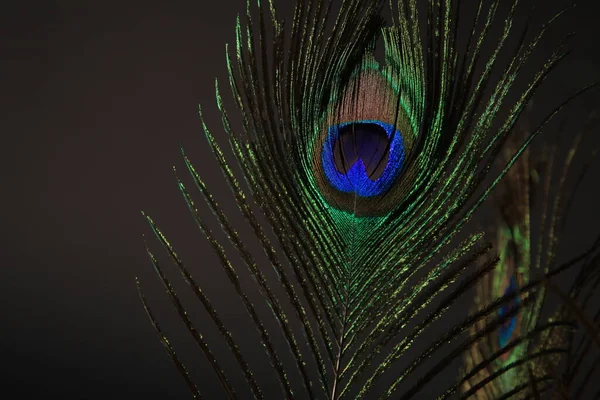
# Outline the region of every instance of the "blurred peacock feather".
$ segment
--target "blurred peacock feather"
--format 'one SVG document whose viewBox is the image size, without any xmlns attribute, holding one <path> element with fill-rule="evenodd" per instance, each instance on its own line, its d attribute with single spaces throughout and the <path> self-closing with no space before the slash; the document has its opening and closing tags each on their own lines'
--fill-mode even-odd
<svg viewBox="0 0 600 400">
<path fill-rule="evenodd" d="M 495 247 L 499 253 L 499 262 L 497 268 L 491 273 L 483 277 L 476 285 L 475 309 L 482 308 L 505 295 L 517 293 L 519 289 L 528 283 L 531 267 L 530 189 L 530 180 L 537 181 L 539 177 L 536 170 L 529 167 L 529 148 L 522 155 L 501 183 L 502 196 L 498 206 L 501 215 L 498 224 L 493 228 L 496 232 Z M 523 370 L 527 371 L 526 366 L 510 369 L 503 373 L 500 378 L 492 381 L 479 390 L 471 391 L 471 387 L 478 388 L 478 383 L 516 361 L 522 360 L 527 348 L 527 341 L 507 349 L 507 344 L 515 337 L 520 337 L 526 329 L 537 320 L 539 309 L 531 306 L 521 308 L 518 313 L 507 320 L 495 331 L 473 346 L 467 354 L 466 369 L 471 374 L 480 363 L 496 354 L 495 361 L 486 368 L 481 370 L 472 378 L 465 382 L 464 389 L 466 393 L 474 392 L 477 399 L 490 399 L 497 398 L 530 380 Z M 520 303 L 522 297 L 518 294 L 496 312 L 500 317 L 508 313 Z M 496 316 L 492 314 L 478 322 L 470 329 L 474 334 L 483 329 Z M 515 152 L 513 146 L 506 146 L 506 151 L 510 154 Z M 502 349 L 508 350 L 502 353 Z"/>
<path fill-rule="evenodd" d="M 536 306 L 546 280 L 527 280 L 529 262 L 509 261 L 516 253 L 529 255 L 528 208 L 518 209 L 499 231 L 501 264 L 493 257 L 484 260 L 490 249 L 482 234 L 463 232 L 468 221 L 537 135 L 570 99 L 558 105 L 536 129 L 530 130 L 497 174 L 489 172 L 534 91 L 567 53 L 561 42 L 532 76 L 523 70 L 551 23 L 546 24 L 537 32 L 512 32 L 519 1 L 512 0 L 504 13 L 499 1 L 478 1 L 472 21 L 459 24 L 462 2 L 452 0 L 390 1 L 391 21 L 387 26 L 382 17 L 382 0 L 343 0 L 337 12 L 330 0 L 298 0 L 289 29 L 279 18 L 273 0 L 247 5 L 246 24 L 237 19 L 234 57 L 227 51 L 230 88 L 243 122 L 243 129 L 234 129 L 216 83 L 216 97 L 232 156 L 228 156 L 201 117 L 203 130 L 246 223 L 253 231 L 269 262 L 262 263 L 218 204 L 188 157 L 182 155 L 194 183 L 225 235 L 227 244 L 216 238 L 182 179 L 176 180 L 197 225 L 211 245 L 259 335 L 261 346 L 269 361 L 282 398 L 411 398 L 470 347 L 496 329 L 499 347 L 528 331 L 519 327 L 537 322 L 524 311 Z M 235 359 L 240 371 L 225 366 L 192 320 L 152 250 L 145 248 L 177 311 L 216 374 L 228 398 L 265 398 L 264 390 L 239 343 L 154 220 L 146 215 L 152 230 L 203 305 Z M 457 322 L 443 318 L 477 282 L 498 282 L 492 296 L 506 295 Z M 224 246 L 232 245 L 272 313 L 263 316 L 248 295 L 248 286 L 238 278 L 243 265 L 234 265 Z M 137 284 L 151 322 L 196 399 L 202 394 L 159 326 Z M 230 375 L 242 372 L 248 385 L 243 395 L 232 383 Z M 441 320 L 447 329 L 428 341 L 425 334 Z M 461 386 L 457 384 L 444 390 L 444 398 L 459 393 Z M 514 350 L 502 360 L 524 358 L 527 352 Z M 515 81 L 523 76 L 529 78 L 522 91 L 515 90 Z M 416 341 L 425 341 L 425 348 L 415 356 L 412 350 Z M 545 277 L 576 264 L 581 258 L 546 273 Z M 289 354 L 276 350 L 278 341 L 285 341 Z M 272 267 L 278 280 L 269 280 L 264 272 Z M 380 60 L 376 48 L 381 38 L 385 55 Z M 274 330 L 266 321 L 273 318 L 278 322 Z M 497 278 L 491 271 L 499 271 L 508 281 Z M 499 36 L 492 35 L 493 27 L 501 28 Z M 510 38 L 517 39 L 514 49 L 508 45 Z"/>
<path fill-rule="evenodd" d="M 493 332 L 472 346 L 466 354 L 465 375 L 463 379 L 463 392 L 478 399 L 497 399 L 509 394 L 517 398 L 525 398 L 531 394 L 524 390 L 530 385 L 532 379 L 544 381 L 549 375 L 558 375 L 558 367 L 572 337 L 569 333 L 577 326 L 572 314 L 561 306 L 545 320 L 541 319 L 546 292 L 544 287 L 536 293 L 519 293 L 535 276 L 540 277 L 547 273 L 554 261 L 563 220 L 568 210 L 560 210 L 565 183 L 583 134 L 575 136 L 571 147 L 563 160 L 556 161 L 556 149 L 543 151 L 536 168 L 532 165 L 529 148 L 525 151 L 500 184 L 497 202 L 499 221 L 493 229 L 496 234 L 495 247 L 499 253 L 500 260 L 496 269 L 477 283 L 475 309 L 482 308 L 507 295 L 510 300 L 497 311 L 497 316 L 501 317 L 516 310 L 511 318 L 506 320 Z M 530 211 L 535 208 L 534 194 L 539 191 L 542 185 L 541 226 L 538 235 L 532 235 Z M 492 314 L 471 327 L 472 335 L 484 329 L 496 316 Z M 509 160 L 517 149 L 518 139 L 514 138 L 505 145 L 505 154 Z M 589 274 L 590 263 L 588 259 L 580 271 L 579 281 Z M 517 307 L 523 299 L 532 295 L 536 297 L 527 307 Z M 581 295 L 580 289 L 575 286 L 571 290 L 571 299 L 578 300 Z M 552 170 L 557 164 L 560 169 L 560 177 Z M 551 192 L 555 197 L 553 202 Z"/>
</svg>

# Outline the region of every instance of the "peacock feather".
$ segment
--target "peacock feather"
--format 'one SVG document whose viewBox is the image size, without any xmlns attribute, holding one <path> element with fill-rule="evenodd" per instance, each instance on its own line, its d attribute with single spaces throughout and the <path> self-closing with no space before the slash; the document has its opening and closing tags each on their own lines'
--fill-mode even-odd
<svg viewBox="0 0 600 400">
<path fill-rule="evenodd" d="M 573 337 L 572 332 L 577 325 L 572 312 L 566 306 L 560 306 L 546 318 L 541 318 L 547 290 L 544 286 L 536 293 L 518 293 L 534 279 L 548 273 L 554 263 L 564 219 L 568 209 L 560 210 L 565 183 L 583 136 L 575 135 L 564 159 L 558 158 L 556 148 L 543 150 L 534 168 L 528 148 L 513 166 L 499 185 L 496 204 L 499 220 L 494 228 L 496 234 L 495 247 L 499 254 L 499 264 L 492 273 L 482 278 L 476 285 L 475 309 L 482 308 L 502 298 L 508 297 L 508 302 L 497 311 L 497 315 L 492 314 L 472 327 L 471 332 L 475 335 L 494 319 L 512 313 L 512 317 L 506 320 L 492 333 L 473 345 L 466 354 L 463 393 L 481 400 L 511 397 L 524 398 L 532 394 L 523 389 L 530 386 L 532 380 L 542 381 L 559 375 L 559 366 L 572 344 Z M 582 298 L 583 282 L 589 274 L 597 260 L 588 258 L 581 268 L 575 285 L 571 289 L 568 301 L 575 302 Z M 507 159 L 513 155 L 522 136 L 510 139 L 504 149 Z M 531 223 L 531 211 L 536 208 L 537 202 L 540 226 L 536 234 L 532 234 Z M 527 296 L 535 297 L 529 306 L 518 307 Z M 537 191 L 542 193 L 542 199 L 535 199 Z M 554 284 L 546 281 L 556 291 L 561 291 Z M 590 348 L 591 336 L 584 340 Z M 558 174 L 554 173 L 557 166 L 561 169 Z"/>
<path fill-rule="evenodd" d="M 153 218 L 144 214 L 154 233 L 207 312 L 239 368 L 226 368 L 193 320 L 149 245 L 147 252 L 178 313 L 212 367 L 228 398 L 399 398 L 411 398 L 489 330 L 501 329 L 501 342 L 512 337 L 513 314 L 531 302 L 505 299 L 460 320 L 443 322 L 446 329 L 427 342 L 427 333 L 468 290 L 490 274 L 499 259 L 484 259 L 490 248 L 483 240 L 483 233 L 463 231 L 471 217 L 546 124 L 566 103 L 558 105 L 539 126 L 528 133 L 498 173 L 489 172 L 534 91 L 567 53 L 561 42 L 532 76 L 523 70 L 551 23 L 545 25 L 537 32 L 515 31 L 514 16 L 522 7 L 514 0 L 503 12 L 504 1 L 478 1 L 471 21 L 459 20 L 464 3 L 456 0 L 389 1 L 390 21 L 383 19 L 383 0 L 342 0 L 338 10 L 330 0 L 298 0 L 290 25 L 279 18 L 274 0 L 248 2 L 245 24 L 238 17 L 234 49 L 227 48 L 228 83 L 243 126 L 233 125 L 221 94 L 221 84 L 216 81 L 216 96 L 228 150 L 200 116 L 204 134 L 241 214 L 264 253 L 257 255 L 238 232 L 234 218 L 222 210 L 190 159 L 183 153 L 185 165 L 204 205 L 197 204 L 190 188 L 177 176 L 178 187 L 199 228 L 213 250 L 259 336 L 262 349 L 271 366 L 279 394 L 267 394 L 243 348 L 200 285 L 207 280 L 203 272 L 189 269 Z M 201 398 L 202 386 L 196 384 L 158 324 L 140 289 L 143 304 L 164 345 L 196 398 Z M 499 230 L 499 239 L 525 247 L 517 250 L 527 255 L 528 227 L 522 219 Z M 263 315 L 248 294 L 249 288 L 238 274 L 247 273 L 271 312 Z M 506 294 L 527 282 L 526 274 L 512 264 Z M 204 209 L 210 210 L 224 235 L 221 239 L 208 226 Z M 432 366 L 427 361 L 450 343 L 456 346 Z M 248 386 L 243 393 L 232 382 L 232 375 L 242 373 Z M 421 353 L 411 353 L 414 342 L 426 340 Z M 506 275 L 508 254 L 500 254 L 501 271 Z M 514 82 L 522 76 L 529 79 L 520 92 Z M 445 390 L 445 398 L 459 391 L 457 384 Z M 280 340 L 286 343 L 285 355 L 277 348 Z M 498 311 L 502 317 L 488 322 L 488 317 Z M 269 279 L 265 271 L 272 269 L 277 279 Z M 489 34 L 494 27 L 502 32 L 498 37 Z M 517 46 L 507 45 L 515 37 Z"/>
<path fill-rule="evenodd" d="M 476 286 L 475 308 L 479 309 L 504 296 L 515 295 L 511 300 L 497 311 L 497 316 L 501 317 L 518 308 L 521 298 L 518 294 L 519 290 L 528 283 L 531 271 L 530 189 L 533 183 L 539 179 L 537 171 L 529 167 L 529 148 L 522 155 L 509 171 L 498 189 L 502 189 L 498 207 L 500 214 L 498 222 L 494 229 L 496 236 L 494 248 L 499 252 L 499 262 L 495 270 L 481 279 Z M 494 362 L 478 372 L 475 376 L 465 382 L 463 389 L 466 393 L 470 393 L 494 373 L 523 358 L 527 354 L 528 342 L 522 342 L 515 346 L 507 347 L 511 340 L 525 335 L 529 326 L 534 326 L 540 308 L 530 307 L 522 308 L 510 318 L 506 320 L 491 334 L 473 346 L 467 354 L 465 369 L 471 371 L 485 360 L 496 354 Z M 491 399 L 498 398 L 529 381 L 526 365 L 519 368 L 508 369 L 497 378 L 473 393 L 477 399 Z M 475 334 L 484 328 L 496 315 L 492 314 L 481 320 L 470 329 Z M 515 146 L 506 145 L 505 150 L 508 155 L 515 152 Z"/>
</svg>

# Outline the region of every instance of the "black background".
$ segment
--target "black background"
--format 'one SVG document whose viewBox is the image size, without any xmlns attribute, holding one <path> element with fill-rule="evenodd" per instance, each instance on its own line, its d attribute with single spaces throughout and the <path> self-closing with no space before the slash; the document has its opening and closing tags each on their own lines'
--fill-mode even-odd
<svg viewBox="0 0 600 400">
<path fill-rule="evenodd" d="M 208 293 L 217 299 L 227 284 L 190 218 L 176 186 L 170 166 L 185 170 L 178 149 L 182 143 L 209 185 L 229 207 L 231 200 L 203 137 L 196 106 L 202 104 L 208 126 L 221 135 L 219 117 L 214 100 L 214 77 L 218 77 L 226 94 L 225 42 L 233 44 L 236 13 L 244 14 L 245 0 L 172 2 L 128 1 L 41 1 L 4 3 L 0 12 L 1 190 L 0 361 L 2 393 L 15 393 L 10 398 L 54 397 L 90 399 L 111 398 L 186 398 L 188 391 L 157 340 L 138 298 L 133 278 L 138 275 L 156 312 L 182 354 L 189 356 L 196 379 L 206 388 L 218 387 L 216 379 L 179 324 L 144 252 L 142 235 L 151 233 L 139 210 L 148 211 L 166 232 L 192 268 L 208 268 L 198 272 Z M 556 73 L 535 105 L 546 111 L 580 86 L 600 78 L 599 24 L 594 0 L 584 0 L 555 28 L 559 35 L 574 29 L 579 34 L 570 42 L 576 51 Z M 577 201 L 572 230 L 584 238 L 596 231 L 598 215 L 593 179 L 587 180 Z M 563 2 L 543 1 L 533 15 L 538 23 L 548 18 Z M 240 306 L 227 295 L 221 297 L 224 316 L 235 319 Z M 580 243 L 579 236 L 570 235 L 566 243 Z M 150 244 L 160 254 L 156 241 Z"/>
</svg>

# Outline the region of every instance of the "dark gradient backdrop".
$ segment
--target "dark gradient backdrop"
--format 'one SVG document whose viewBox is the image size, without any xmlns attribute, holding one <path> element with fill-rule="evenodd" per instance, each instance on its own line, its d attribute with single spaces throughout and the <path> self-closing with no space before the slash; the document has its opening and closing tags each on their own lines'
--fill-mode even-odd
<svg viewBox="0 0 600 400">
<path fill-rule="evenodd" d="M 208 249 L 196 231 L 174 181 L 171 166 L 184 170 L 179 151 L 180 142 L 186 146 L 188 153 L 227 208 L 232 204 L 202 136 L 196 105 L 202 103 L 209 126 L 219 133 L 219 119 L 214 101 L 214 77 L 226 82 L 224 43 L 234 43 L 235 15 L 244 11 L 245 0 L 156 2 L 150 1 L 53 1 L 5 2 L 0 11 L 1 212 L 0 337 L 0 398 L 132 399 L 187 398 L 188 392 L 156 337 L 144 313 L 135 290 L 134 276 L 140 277 L 155 311 L 207 394 L 217 386 L 215 378 L 177 320 L 144 252 L 141 234 L 151 232 L 139 212 L 146 209 L 164 229 L 230 322 L 243 314 Z M 576 50 L 555 75 L 536 103 L 545 111 L 581 85 L 600 78 L 599 21 L 596 0 L 581 0 L 578 7 L 558 27 L 558 34 L 577 28 L 578 36 L 571 41 Z M 570 236 L 565 238 L 567 250 L 578 245 L 598 227 L 597 184 L 588 178 L 577 199 Z M 536 22 L 546 20 L 560 6 L 558 1 L 539 1 Z M 158 243 L 150 241 L 160 255 Z"/>
</svg>

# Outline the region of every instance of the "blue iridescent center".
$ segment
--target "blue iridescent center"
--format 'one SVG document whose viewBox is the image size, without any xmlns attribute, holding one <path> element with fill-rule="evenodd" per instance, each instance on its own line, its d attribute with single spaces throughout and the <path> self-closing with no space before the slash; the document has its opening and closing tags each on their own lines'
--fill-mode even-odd
<svg viewBox="0 0 600 400">
<path fill-rule="evenodd" d="M 516 327 L 518 314 L 513 316 L 513 317 L 506 321 L 500 326 L 498 336 L 498 343 L 500 348 L 502 348 L 507 344 L 511 337 Z M 519 302 L 519 298 L 517 297 L 507 304 L 501 307 L 499 311 L 499 315 L 500 317 L 510 312 L 517 306 Z M 510 281 L 508 286 L 505 290 L 504 295 L 508 294 L 513 293 L 517 290 L 517 283 L 515 277 L 511 275 Z"/>
<path fill-rule="evenodd" d="M 362 197 L 371 197 L 381 195 L 390 189 L 401 171 L 405 156 L 404 143 L 401 133 L 391 125 L 375 120 L 363 120 L 329 126 L 327 137 L 323 145 L 321 158 L 324 172 L 331 185 L 340 191 L 349 193 L 353 192 Z"/>
</svg>

